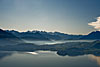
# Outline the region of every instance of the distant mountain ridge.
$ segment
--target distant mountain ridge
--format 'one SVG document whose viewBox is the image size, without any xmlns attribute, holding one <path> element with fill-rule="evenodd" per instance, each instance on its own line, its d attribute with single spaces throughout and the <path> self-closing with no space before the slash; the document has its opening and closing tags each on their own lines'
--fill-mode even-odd
<svg viewBox="0 0 100 67">
<path fill-rule="evenodd" d="M 81 38 L 79 39 L 92 39 L 90 40 L 94 39 L 98 40 L 99 39 L 100 41 L 100 31 L 94 31 L 90 33 L 89 34 L 84 36 Z"/>
<path fill-rule="evenodd" d="M 12 34 L 1 29 L 0 30 L 0 38 L 15 38 L 17 37 Z"/>
<path fill-rule="evenodd" d="M 20 38 L 28 40 L 80 40 L 80 39 L 84 40 L 82 39 L 87 40 L 93 40 L 91 39 L 96 40 L 100 39 L 100 31 L 94 31 L 92 32 L 87 35 L 72 35 L 58 32 L 53 32 L 39 31 L 30 31 L 24 32 L 20 32 L 13 30 L 5 30 L 5 31 L 14 35 Z"/>
<path fill-rule="evenodd" d="M 31 40 L 63 40 L 74 39 L 78 39 L 83 36 L 81 35 L 71 35 L 58 32 L 52 32 L 38 31 L 34 31 L 20 32 L 12 30 L 11 31 L 7 30 L 5 31 L 13 34 L 14 34 L 14 35 L 19 37 L 23 39 L 24 39 L 28 40 L 26 39 Z"/>
<path fill-rule="evenodd" d="M 7 29 L 7 32 L 11 33 L 16 36 L 17 36 L 22 39 L 29 40 L 49 40 L 49 39 L 45 37 L 41 34 L 38 32 L 34 32 L 26 31 L 28 32 L 23 32 L 13 31 L 15 30 L 9 31 Z"/>
<path fill-rule="evenodd" d="M 0 29 L 0 46 L 11 45 L 16 44 L 20 42 L 22 42 L 22 40 L 11 33 L 9 32 L 3 31 L 5 30 Z"/>
</svg>

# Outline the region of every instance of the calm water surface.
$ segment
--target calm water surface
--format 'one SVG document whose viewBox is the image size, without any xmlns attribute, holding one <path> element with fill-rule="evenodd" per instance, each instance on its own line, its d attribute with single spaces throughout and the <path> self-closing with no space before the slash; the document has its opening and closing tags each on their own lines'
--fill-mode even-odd
<svg viewBox="0 0 100 67">
<path fill-rule="evenodd" d="M 73 56 L 60 56 L 56 54 L 56 52 L 47 51 L 43 51 L 29 52 L 16 52 L 12 51 L 14 52 L 1 51 L 0 54 L 0 67 L 100 67 L 100 57 L 97 57 L 93 55 L 89 55 L 77 56 L 71 57 Z"/>
</svg>

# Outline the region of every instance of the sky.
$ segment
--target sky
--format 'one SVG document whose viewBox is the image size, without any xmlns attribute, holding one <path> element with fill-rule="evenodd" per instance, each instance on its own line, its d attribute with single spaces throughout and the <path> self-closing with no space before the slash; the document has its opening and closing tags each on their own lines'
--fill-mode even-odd
<svg viewBox="0 0 100 67">
<path fill-rule="evenodd" d="M 31 30 L 39 30 L 51 32 L 57 31 L 59 32 L 73 34 L 87 34 L 92 31 L 96 30 L 100 30 L 95 27 L 98 27 L 90 24 L 93 24 L 93 22 L 97 22 L 100 15 L 100 0 L 0 0 L 0 28 L 10 30 L 24 31 Z M 100 27 L 100 26 L 98 26 L 99 29 Z M 100 25 L 100 23 L 98 24 Z"/>
</svg>

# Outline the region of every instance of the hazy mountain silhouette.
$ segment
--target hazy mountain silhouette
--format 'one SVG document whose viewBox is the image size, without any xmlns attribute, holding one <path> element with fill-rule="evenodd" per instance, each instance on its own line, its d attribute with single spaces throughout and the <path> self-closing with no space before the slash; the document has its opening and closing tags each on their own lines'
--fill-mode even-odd
<svg viewBox="0 0 100 67">
<path fill-rule="evenodd" d="M 52 32 L 38 31 L 34 31 L 20 32 L 12 30 L 11 31 L 7 30 L 6 31 L 15 35 L 19 37 L 20 38 L 30 40 L 61 40 L 74 39 L 78 39 L 82 37 L 84 35 L 71 35 L 58 32 Z"/>
<path fill-rule="evenodd" d="M 0 30 L 0 46 L 11 45 L 12 45 L 22 42 L 22 40 L 11 33 L 5 31 L 1 29 Z"/>
<path fill-rule="evenodd" d="M 0 38 L 18 38 L 12 34 L 5 31 L 1 29 L 0 30 Z"/>
<path fill-rule="evenodd" d="M 41 32 L 41 34 L 48 38 L 50 38 L 52 40 L 63 40 L 74 39 L 78 39 L 83 35 L 71 35 L 63 33 L 57 32 L 45 32 L 45 34 Z"/>
<path fill-rule="evenodd" d="M 81 38 L 79 39 L 88 39 L 86 40 L 91 39 L 91 40 L 96 39 L 96 40 L 100 39 L 100 31 L 95 31 L 88 34 L 89 35 L 84 36 Z"/>
<path fill-rule="evenodd" d="M 7 29 L 7 32 L 12 33 L 12 34 L 17 36 L 22 39 L 29 40 L 50 40 L 41 34 L 39 34 L 41 33 L 37 31 L 35 32 L 26 31 L 28 32 L 23 32 L 13 31 L 15 30 L 9 31 Z"/>
<path fill-rule="evenodd" d="M 20 32 L 13 30 L 6 30 L 6 32 L 10 33 L 22 39 L 31 40 L 69 40 L 69 39 L 73 40 L 80 39 L 78 40 L 83 39 L 89 40 L 92 39 L 90 40 L 95 39 L 97 40 L 100 39 L 100 31 L 94 31 L 90 33 L 87 35 L 72 35 L 58 32 L 53 32 L 39 31 L 30 31 L 24 32 Z"/>
</svg>

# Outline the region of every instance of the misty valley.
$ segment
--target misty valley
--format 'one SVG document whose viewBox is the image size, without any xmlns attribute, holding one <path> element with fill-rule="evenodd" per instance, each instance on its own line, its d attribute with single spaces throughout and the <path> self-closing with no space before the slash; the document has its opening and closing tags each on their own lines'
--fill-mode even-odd
<svg viewBox="0 0 100 67">
<path fill-rule="evenodd" d="M 12 30 L 11 31 L 7 30 L 4 30 L 0 29 L 0 67 L 33 67 L 33 66 L 38 67 L 44 66 L 45 67 L 67 67 L 65 66 L 72 67 L 76 66 L 79 67 L 96 67 L 100 66 L 100 33 L 99 31 L 95 31 L 90 33 L 87 35 L 71 35 L 58 32 L 52 32 L 38 31 L 34 31 L 20 32 Z"/>
</svg>

